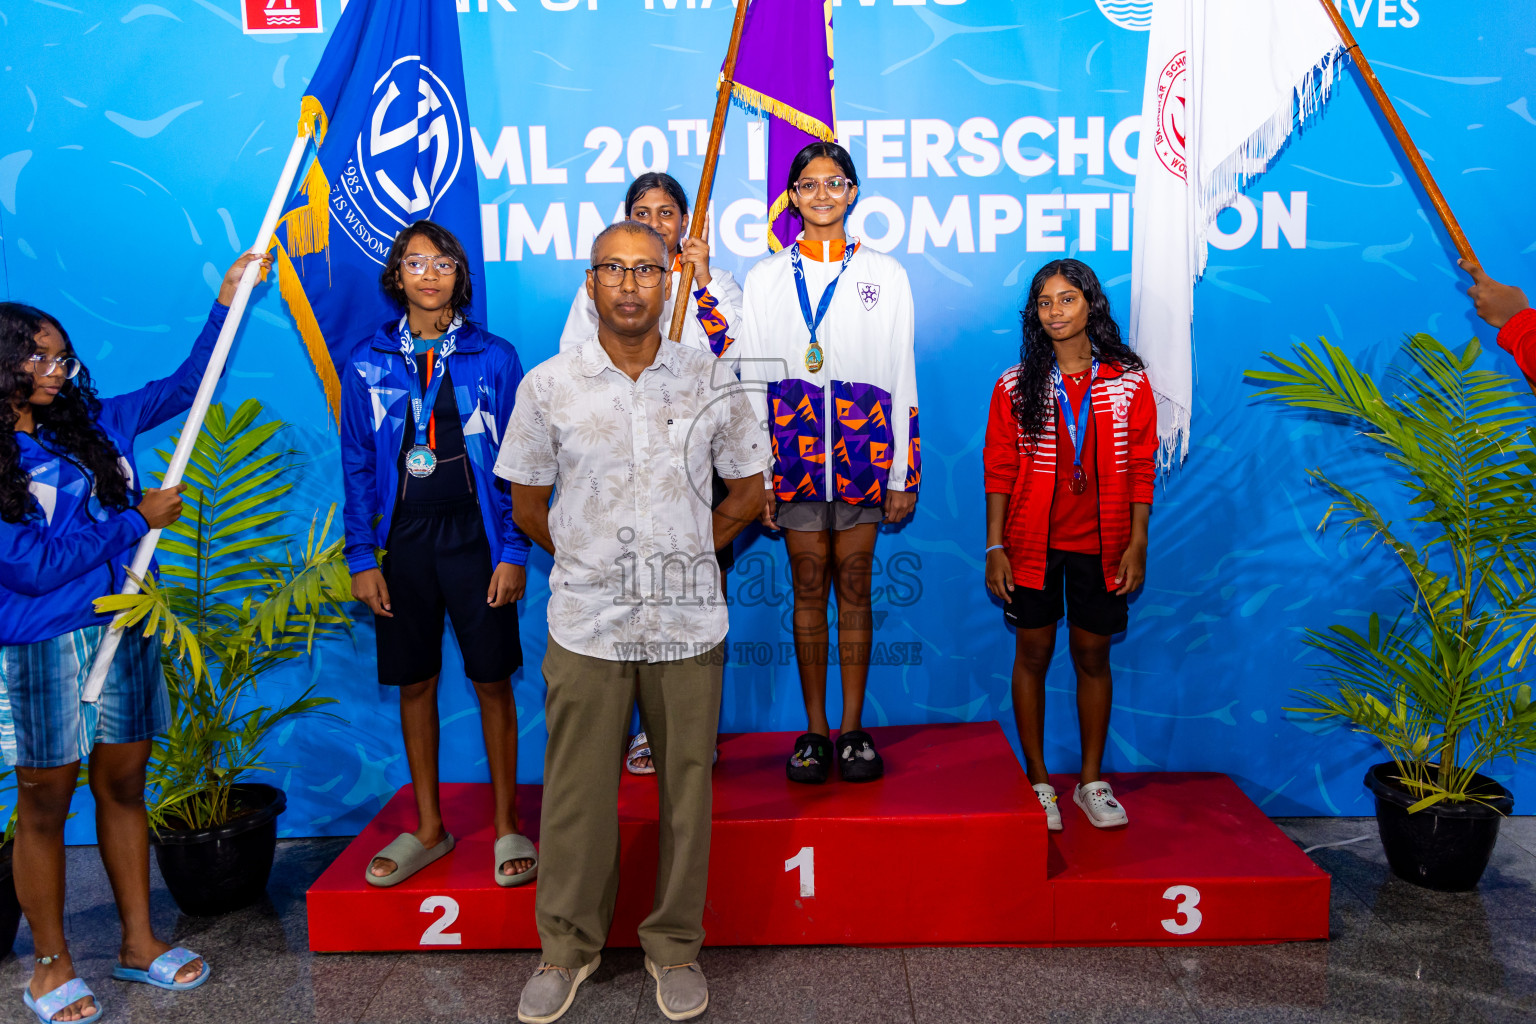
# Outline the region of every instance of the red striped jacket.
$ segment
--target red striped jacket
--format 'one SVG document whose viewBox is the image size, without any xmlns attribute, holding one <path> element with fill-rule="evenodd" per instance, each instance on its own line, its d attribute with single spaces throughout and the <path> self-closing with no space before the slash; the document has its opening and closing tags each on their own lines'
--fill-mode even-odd
<svg viewBox="0 0 1536 1024">
<path fill-rule="evenodd" d="M 1130 543 L 1131 503 L 1153 503 L 1157 439 L 1155 401 L 1145 373 L 1101 363 L 1092 392 L 1102 565 L 1107 589 L 1114 590 L 1120 561 Z M 1056 404 L 1053 400 L 1038 443 L 1031 449 L 1013 414 L 1013 398 L 1020 368 L 1017 364 L 1002 375 L 993 389 L 983 455 L 986 493 L 1009 494 L 1003 541 L 1016 584 L 1038 590 L 1044 587 L 1052 501 L 1056 479 Z"/>
</svg>

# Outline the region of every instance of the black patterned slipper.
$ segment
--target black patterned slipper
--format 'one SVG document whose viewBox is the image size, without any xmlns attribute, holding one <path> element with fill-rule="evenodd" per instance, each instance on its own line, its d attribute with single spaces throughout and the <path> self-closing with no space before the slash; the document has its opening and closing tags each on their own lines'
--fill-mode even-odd
<svg viewBox="0 0 1536 1024">
<path fill-rule="evenodd" d="M 825 783 L 829 777 L 834 753 L 829 737 L 807 732 L 796 739 L 793 751 L 786 765 L 787 776 L 790 781 L 811 784 Z"/>
<path fill-rule="evenodd" d="M 846 782 L 867 782 L 881 779 L 884 770 L 883 761 L 874 748 L 872 737 L 865 730 L 856 730 L 839 734 L 836 744 L 837 757 L 841 779 Z"/>
</svg>

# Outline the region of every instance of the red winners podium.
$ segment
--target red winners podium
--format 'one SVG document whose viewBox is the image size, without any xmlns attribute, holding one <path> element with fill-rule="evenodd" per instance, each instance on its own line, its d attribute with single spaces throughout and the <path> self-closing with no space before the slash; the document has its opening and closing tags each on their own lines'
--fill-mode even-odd
<svg viewBox="0 0 1536 1024">
<path fill-rule="evenodd" d="M 1254 943 L 1327 938 L 1330 881 L 1224 774 L 1144 773 L 1110 777 L 1132 819 L 1128 829 L 1094 830 L 1070 800 L 1072 780 L 1058 778 L 1065 829 L 1054 835 L 997 723 L 893 727 L 873 730 L 888 767 L 885 779 L 869 784 L 793 785 L 782 768 L 793 733 L 722 735 L 715 774 L 711 864 L 705 922 L 708 945 L 1152 945 Z M 495 885 L 489 787 L 480 783 L 443 786 L 444 816 L 459 843 L 452 853 L 393 889 L 368 886 L 363 874 L 374 853 L 415 823 L 410 787 L 403 787 L 308 891 L 310 949 L 314 951 L 537 948 L 533 911 L 535 885 L 507 889 Z M 622 876 L 610 946 L 636 946 L 636 928 L 650 910 L 656 867 L 656 779 L 625 775 L 619 798 Z M 520 786 L 519 813 L 536 842 L 540 786 Z"/>
</svg>

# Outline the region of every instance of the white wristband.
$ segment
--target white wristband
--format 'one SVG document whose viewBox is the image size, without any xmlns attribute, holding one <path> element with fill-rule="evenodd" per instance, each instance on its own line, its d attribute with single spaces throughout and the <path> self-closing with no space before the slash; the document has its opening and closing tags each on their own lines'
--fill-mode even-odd
<svg viewBox="0 0 1536 1024">
<path fill-rule="evenodd" d="M 995 544 L 997 545 L 992 545 L 986 548 L 984 555 L 989 555 L 991 551 L 1004 549 L 1005 545 L 1001 544 Z"/>
</svg>

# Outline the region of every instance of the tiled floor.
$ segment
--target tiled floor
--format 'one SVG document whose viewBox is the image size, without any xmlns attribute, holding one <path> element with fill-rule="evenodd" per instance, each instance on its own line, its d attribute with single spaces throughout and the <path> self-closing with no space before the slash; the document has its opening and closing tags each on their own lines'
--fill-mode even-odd
<svg viewBox="0 0 1536 1024">
<path fill-rule="evenodd" d="M 1389 876 L 1371 819 L 1294 819 L 1279 824 L 1334 877 L 1330 942 L 1254 947 L 1083 949 L 707 948 L 701 958 L 711 983 L 711 1009 L 705 1020 L 805 1024 L 898 1024 L 902 1022 L 1265 1022 L 1536 1022 L 1536 817 L 1506 821 L 1492 865 L 1477 893 L 1431 894 Z M 537 959 L 536 953 L 313 955 L 307 952 L 303 891 L 343 846 L 341 839 L 281 843 L 267 902 L 220 919 L 184 918 L 156 878 L 153 904 L 161 934 L 208 954 L 217 972 L 206 987 L 181 996 L 108 980 L 118 937 L 110 893 L 93 848 L 70 850 L 69 939 L 83 974 L 102 996 L 111 1024 L 194 1021 L 209 1024 L 256 1022 L 469 1022 L 514 1020 L 518 992 Z M 611 952 L 565 1019 L 573 1024 L 663 1021 L 636 950 Z M 14 957 L 0 963 L 0 1021 L 30 1021 L 19 1001 L 30 963 L 31 941 L 24 924 Z"/>
</svg>

